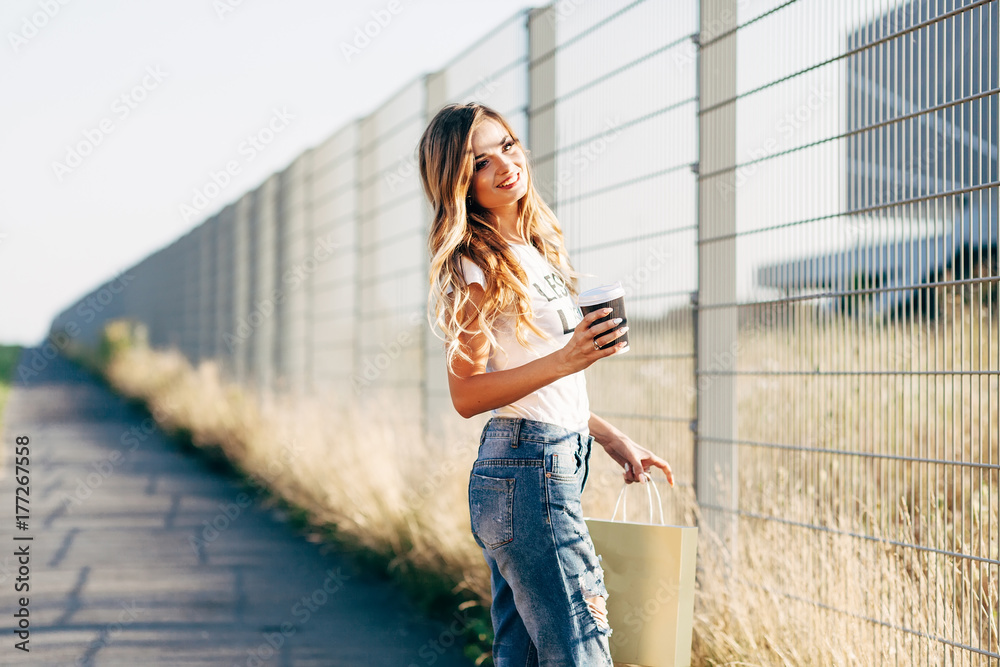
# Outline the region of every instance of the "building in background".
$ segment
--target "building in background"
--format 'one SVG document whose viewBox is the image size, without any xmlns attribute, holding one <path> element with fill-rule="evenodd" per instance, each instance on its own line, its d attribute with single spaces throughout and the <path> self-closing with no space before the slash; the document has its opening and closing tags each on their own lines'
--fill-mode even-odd
<svg viewBox="0 0 1000 667">
<path fill-rule="evenodd" d="M 973 280 L 997 275 L 998 201 L 998 138 L 1000 131 L 998 24 L 988 5 L 963 12 L 930 0 L 906 3 L 849 33 L 843 68 L 843 219 L 849 230 L 850 245 L 837 252 L 762 266 L 757 273 L 759 285 L 791 293 L 815 292 L 832 296 L 819 302 L 851 311 L 862 309 L 885 315 L 918 310 L 931 315 L 942 309 L 941 290 L 907 288 L 957 280 Z M 996 302 L 996 282 L 982 284 L 982 296 Z"/>
</svg>

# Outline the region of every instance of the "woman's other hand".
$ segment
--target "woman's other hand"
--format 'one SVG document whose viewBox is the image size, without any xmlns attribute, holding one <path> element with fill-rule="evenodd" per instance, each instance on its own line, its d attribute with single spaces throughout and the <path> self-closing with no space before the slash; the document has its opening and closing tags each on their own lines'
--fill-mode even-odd
<svg viewBox="0 0 1000 667">
<path fill-rule="evenodd" d="M 652 467 L 660 468 L 665 474 L 670 485 L 675 486 L 672 471 L 668 463 L 645 448 L 632 441 L 628 436 L 622 434 L 610 439 L 605 443 L 601 443 L 608 455 L 624 468 L 624 479 L 626 483 L 645 482 L 651 479 L 649 472 Z"/>
</svg>

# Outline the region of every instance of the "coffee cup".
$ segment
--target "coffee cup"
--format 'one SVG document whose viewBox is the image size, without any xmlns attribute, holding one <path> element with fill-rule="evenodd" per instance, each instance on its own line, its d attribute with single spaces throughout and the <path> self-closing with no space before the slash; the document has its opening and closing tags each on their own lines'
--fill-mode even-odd
<svg viewBox="0 0 1000 667">
<path fill-rule="evenodd" d="M 584 316 L 593 311 L 611 307 L 613 311 L 606 316 L 596 320 L 592 326 L 616 318 L 621 318 L 621 322 L 613 329 L 598 335 L 603 336 L 627 325 L 624 303 L 624 289 L 619 281 L 615 283 L 595 288 L 581 293 L 578 298 L 578 305 Z M 600 347 L 600 349 L 608 349 L 624 341 L 627 345 L 618 353 L 624 353 L 630 349 L 628 341 L 628 331 L 624 334 Z"/>
</svg>

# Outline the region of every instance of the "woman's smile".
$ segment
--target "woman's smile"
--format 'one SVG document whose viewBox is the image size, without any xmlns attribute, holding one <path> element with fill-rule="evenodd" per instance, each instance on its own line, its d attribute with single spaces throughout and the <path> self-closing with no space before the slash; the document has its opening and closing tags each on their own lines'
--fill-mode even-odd
<svg viewBox="0 0 1000 667">
<path fill-rule="evenodd" d="M 519 181 L 520 177 L 520 172 L 518 171 L 513 174 L 504 181 L 504 182 L 497 186 L 498 188 L 503 189 L 508 189 L 513 186 Z"/>
</svg>

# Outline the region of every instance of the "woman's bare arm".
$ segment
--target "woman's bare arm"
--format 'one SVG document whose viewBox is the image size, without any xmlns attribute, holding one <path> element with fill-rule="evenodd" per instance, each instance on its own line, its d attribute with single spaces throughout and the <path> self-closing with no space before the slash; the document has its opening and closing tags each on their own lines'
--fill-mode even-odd
<svg viewBox="0 0 1000 667">
<path fill-rule="evenodd" d="M 512 403 L 561 378 L 584 369 L 599 359 L 612 355 L 624 347 L 623 342 L 605 350 L 596 350 L 592 338 L 617 326 L 614 320 L 602 323 L 589 330 L 591 323 L 610 312 L 606 309 L 588 314 L 576 327 L 572 338 L 562 349 L 518 367 L 502 371 L 487 372 L 486 368 L 490 350 L 486 336 L 478 331 L 460 336 L 460 344 L 472 362 L 456 359 L 448 375 L 450 392 L 455 409 L 466 418 Z M 470 304 L 465 305 L 468 311 L 474 312 L 481 306 L 486 294 L 480 285 L 473 283 L 470 287 Z M 605 339 L 597 341 L 602 345 L 623 334 L 626 328 L 622 328 Z"/>
</svg>

